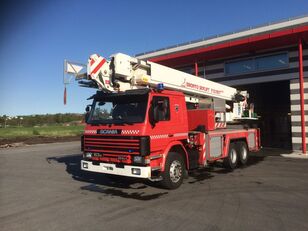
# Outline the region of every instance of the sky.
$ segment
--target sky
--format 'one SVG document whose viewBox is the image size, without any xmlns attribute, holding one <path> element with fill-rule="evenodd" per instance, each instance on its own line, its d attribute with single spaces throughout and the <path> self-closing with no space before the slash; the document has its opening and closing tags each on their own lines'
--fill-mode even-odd
<svg viewBox="0 0 308 231">
<path fill-rule="evenodd" d="M 0 6 L 0 115 L 8 115 L 12 116 L 37 114 L 72 113 L 84 113 L 85 106 L 91 102 L 85 100 L 96 92 L 92 89 L 80 88 L 76 81 L 67 86 L 67 105 L 63 105 L 63 63 L 64 59 L 85 63 L 91 54 L 96 53 L 106 57 L 118 52 L 132 55 L 202 38 L 234 31 L 266 23 L 308 14 L 308 0 L 252 0 L 217 0 L 213 1 L 201 0 L 154 0 L 150 1 L 138 0 L 125 1 L 115 0 L 110 1 L 98 0 L 55 0 L 51 1 L 43 0 L 2 0 Z"/>
</svg>

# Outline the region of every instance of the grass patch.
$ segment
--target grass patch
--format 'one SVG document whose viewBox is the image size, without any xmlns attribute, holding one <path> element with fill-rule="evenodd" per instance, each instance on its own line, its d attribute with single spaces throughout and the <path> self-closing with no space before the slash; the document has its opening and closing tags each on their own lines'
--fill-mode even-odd
<svg viewBox="0 0 308 231">
<path fill-rule="evenodd" d="M 10 138 L 25 137 L 45 136 L 46 137 L 59 137 L 72 136 L 76 136 L 82 134 L 84 127 L 83 125 L 76 125 L 72 126 L 54 126 L 32 127 L 18 127 L 0 128 L 0 139 Z"/>
</svg>

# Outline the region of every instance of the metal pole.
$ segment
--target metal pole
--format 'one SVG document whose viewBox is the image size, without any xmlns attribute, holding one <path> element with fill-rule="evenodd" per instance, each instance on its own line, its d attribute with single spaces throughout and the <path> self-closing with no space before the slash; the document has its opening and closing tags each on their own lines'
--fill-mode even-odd
<svg viewBox="0 0 308 231">
<path fill-rule="evenodd" d="M 304 99 L 304 85 L 303 66 L 303 59 L 302 44 L 302 40 L 303 39 L 299 38 L 298 42 L 298 46 L 299 64 L 299 77 L 300 83 L 300 100 L 301 118 L 301 123 L 302 141 L 302 153 L 305 154 L 306 154 L 306 139 L 305 122 L 305 118 Z"/>
<path fill-rule="evenodd" d="M 205 70 L 206 68 L 205 64 L 204 62 L 203 69 L 203 77 L 205 80 L 206 76 Z"/>
<path fill-rule="evenodd" d="M 199 63 L 195 62 L 195 74 L 197 77 L 199 72 L 198 69 L 198 64 Z"/>
</svg>

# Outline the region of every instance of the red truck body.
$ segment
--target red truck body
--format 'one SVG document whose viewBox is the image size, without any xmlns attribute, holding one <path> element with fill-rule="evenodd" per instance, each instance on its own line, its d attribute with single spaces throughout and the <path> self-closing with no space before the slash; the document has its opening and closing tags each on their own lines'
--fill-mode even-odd
<svg viewBox="0 0 308 231">
<path fill-rule="evenodd" d="M 207 166 L 208 163 L 223 159 L 227 162 L 232 162 L 232 158 L 236 158 L 235 165 L 241 161 L 245 163 L 240 153 L 243 148 L 247 151 L 258 151 L 260 148 L 260 133 L 259 129 L 215 129 L 215 111 L 208 109 L 199 109 L 187 110 L 184 93 L 180 92 L 165 90 L 159 91 L 153 90 L 149 90 L 144 94 L 147 95 L 146 112 L 143 122 L 122 124 L 87 124 L 85 128 L 82 144 L 84 155 L 81 166 L 83 170 L 109 174 L 143 178 L 147 178 L 151 180 L 162 180 L 167 188 L 176 188 L 182 183 L 184 172 L 193 169 Z M 180 174 L 179 181 L 172 177 Z M 237 156 L 231 157 L 233 150 Z M 184 169 L 180 169 L 182 162 Z M 233 166 L 229 164 L 231 168 L 235 167 L 233 162 Z M 156 106 L 161 108 L 156 110 Z M 166 180 L 168 175 L 170 179 Z"/>
</svg>

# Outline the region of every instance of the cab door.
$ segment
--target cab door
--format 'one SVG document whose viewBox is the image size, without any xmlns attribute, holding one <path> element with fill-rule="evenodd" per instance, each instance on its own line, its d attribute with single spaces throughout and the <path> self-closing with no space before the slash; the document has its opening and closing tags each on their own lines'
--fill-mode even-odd
<svg viewBox="0 0 308 231">
<path fill-rule="evenodd" d="M 184 97 L 168 96 L 162 96 L 158 95 L 152 97 L 151 107 L 149 114 L 149 120 L 151 124 L 151 150 L 164 150 L 167 145 L 174 140 L 179 140 L 180 136 L 184 139 L 188 138 L 187 137 L 187 122 L 184 121 L 187 116 L 188 115 L 184 116 L 186 111 Z"/>
</svg>

